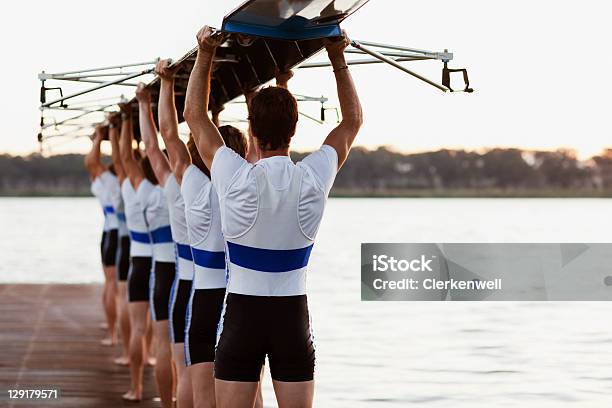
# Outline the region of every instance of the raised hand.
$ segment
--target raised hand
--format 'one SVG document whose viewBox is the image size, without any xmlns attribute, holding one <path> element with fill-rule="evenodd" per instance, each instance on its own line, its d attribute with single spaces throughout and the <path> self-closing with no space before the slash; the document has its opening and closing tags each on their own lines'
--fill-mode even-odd
<svg viewBox="0 0 612 408">
<path fill-rule="evenodd" d="M 127 102 L 121 102 L 123 103 L 119 103 L 118 105 L 120 109 L 121 113 L 131 116 L 132 111 L 131 109 L 131 105 Z"/>
<path fill-rule="evenodd" d="M 330 38 L 325 38 L 324 42 L 328 55 L 331 58 L 329 59 L 343 55 L 346 48 L 350 45 L 351 41 L 348 36 L 345 30 L 342 30 L 342 36 L 338 37 Z"/>
<path fill-rule="evenodd" d="M 143 82 L 139 83 L 136 89 L 136 97 L 139 102 L 150 102 L 151 100 L 151 94 L 149 89 Z"/>
<path fill-rule="evenodd" d="M 95 126 L 95 131 L 91 138 L 92 138 L 93 141 L 102 141 L 105 134 L 104 130 L 104 126 L 101 124 L 99 124 Z"/>
<path fill-rule="evenodd" d="M 173 80 L 177 70 L 178 70 L 178 66 L 170 67 L 172 60 L 170 59 L 165 59 L 159 61 L 156 65 L 155 69 L 155 73 L 163 80 L 167 80 L 169 81 Z"/>
<path fill-rule="evenodd" d="M 276 69 L 275 74 L 276 82 L 277 86 L 284 87 L 286 88 L 289 81 L 294 75 L 293 71 L 291 70 L 282 71 L 278 69 Z"/>
<path fill-rule="evenodd" d="M 199 30 L 196 36 L 198 44 L 200 50 L 207 51 L 213 51 L 225 41 L 226 37 L 223 33 L 216 32 L 214 29 L 208 26 L 205 26 Z"/>
<path fill-rule="evenodd" d="M 109 123 L 116 127 L 120 126 L 121 118 L 121 116 L 119 112 L 111 112 L 107 114 L 106 118 Z"/>
</svg>

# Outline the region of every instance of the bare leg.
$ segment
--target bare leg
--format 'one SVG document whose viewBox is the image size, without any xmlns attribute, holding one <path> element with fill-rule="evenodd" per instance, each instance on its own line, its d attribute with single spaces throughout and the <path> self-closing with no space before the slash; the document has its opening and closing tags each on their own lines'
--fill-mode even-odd
<svg viewBox="0 0 612 408">
<path fill-rule="evenodd" d="M 192 365 L 189 367 L 192 383 L 194 403 L 195 408 L 215 408 L 215 393 L 214 366 L 214 362 L 206 362 Z"/>
<path fill-rule="evenodd" d="M 143 353 L 148 307 L 149 303 L 143 300 L 138 302 L 130 302 L 128 306 L 129 310 L 131 327 L 129 353 L 130 361 L 131 389 L 123 395 L 124 399 L 132 401 L 139 401 L 142 399 L 143 379 Z"/>
<path fill-rule="evenodd" d="M 259 387 L 259 382 L 247 382 L 227 381 L 215 379 L 216 405 L 217 408 L 252 408 L 256 401 L 257 391 Z"/>
<path fill-rule="evenodd" d="M 173 408 L 173 392 L 175 384 L 174 373 L 172 363 L 171 348 L 170 346 L 168 320 L 156 321 L 153 324 L 155 342 L 156 356 L 155 374 L 157 386 L 163 408 Z"/>
<path fill-rule="evenodd" d="M 185 364 L 184 343 L 175 343 L 172 347 L 173 358 L 177 371 L 177 408 L 193 408 L 193 395 L 191 383 L 190 373 Z"/>
<path fill-rule="evenodd" d="M 263 403 L 262 384 L 262 380 L 264 372 L 264 366 L 262 366 L 262 369 L 260 375 L 260 380 L 258 384 L 257 394 L 255 403 L 253 407 L 254 408 L 263 408 Z"/>
<path fill-rule="evenodd" d="M 156 360 L 155 356 L 156 354 L 155 349 L 155 345 L 153 341 L 153 323 L 151 319 L 149 313 L 147 323 L 147 329 L 145 337 L 145 361 L 147 365 L 152 367 L 155 366 Z"/>
<path fill-rule="evenodd" d="M 273 380 L 273 384 L 279 408 L 310 408 L 313 406 L 314 390 L 314 381 L 296 382 L 285 382 Z"/>
<path fill-rule="evenodd" d="M 118 294 L 119 324 L 121 335 L 123 349 L 122 350 L 122 355 L 114 360 L 117 365 L 129 365 L 129 353 L 130 331 L 130 324 L 127 289 L 127 282 L 123 281 L 118 281 Z"/>
<path fill-rule="evenodd" d="M 108 346 L 117 344 L 117 334 L 116 327 L 117 317 L 116 296 L 117 290 L 116 271 L 115 266 L 104 266 L 105 281 L 103 293 L 103 303 L 108 327 L 109 337 L 102 340 L 102 344 Z"/>
</svg>

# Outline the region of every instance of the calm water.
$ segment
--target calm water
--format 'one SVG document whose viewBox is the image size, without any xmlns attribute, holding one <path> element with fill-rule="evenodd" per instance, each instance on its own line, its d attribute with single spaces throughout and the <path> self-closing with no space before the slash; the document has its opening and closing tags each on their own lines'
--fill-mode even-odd
<svg viewBox="0 0 612 408">
<path fill-rule="evenodd" d="M 360 303 L 360 242 L 611 242 L 612 218 L 608 216 L 612 200 L 533 199 L 336 199 L 330 201 L 312 258 L 309 277 L 310 299 L 318 353 L 316 398 L 318 407 L 541 407 L 609 407 L 612 402 L 612 305 L 605 303 L 371 303 Z M 0 245 L 0 282 L 101 282 L 98 246 L 102 214 L 95 199 L 20 199 L 0 199 L 0 225 L 3 235 Z M 275 406 L 268 378 L 263 394 L 267 406 Z"/>
</svg>

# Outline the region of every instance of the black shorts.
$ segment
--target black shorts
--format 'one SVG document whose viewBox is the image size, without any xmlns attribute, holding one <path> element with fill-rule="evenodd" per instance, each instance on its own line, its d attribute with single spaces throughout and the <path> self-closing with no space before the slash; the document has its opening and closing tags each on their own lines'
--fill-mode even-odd
<svg viewBox="0 0 612 408">
<path fill-rule="evenodd" d="M 149 301 L 149 286 L 152 263 L 152 257 L 131 257 L 131 266 L 128 278 L 128 297 L 130 302 Z"/>
<path fill-rule="evenodd" d="M 129 236 L 121 236 L 119 240 L 119 246 L 116 257 L 117 276 L 119 281 L 127 281 L 129 273 L 130 263 L 130 240 Z"/>
<path fill-rule="evenodd" d="M 113 230 L 104 231 L 102 235 L 101 246 L 101 254 L 102 264 L 105 266 L 115 266 L 116 261 L 116 257 L 118 242 L 118 229 L 111 229 Z"/>
<path fill-rule="evenodd" d="M 161 321 L 168 320 L 169 314 L 170 297 L 172 288 L 176 273 L 175 268 L 175 263 L 169 262 L 155 262 L 153 272 L 150 283 L 151 301 L 151 316 L 154 321 Z"/>
<path fill-rule="evenodd" d="M 217 335 L 217 330 L 225 296 L 225 289 L 197 289 L 193 291 L 190 301 L 187 320 L 187 335 L 185 340 L 186 360 L 187 365 L 209 362 L 213 362 L 215 358 L 215 347 Z"/>
<path fill-rule="evenodd" d="M 228 381 L 256 382 L 260 380 L 261 369 L 267 355 L 269 361 L 271 376 L 274 380 L 288 382 L 310 381 L 314 379 L 315 351 L 311 329 L 306 295 L 298 296 L 274 297 L 250 296 L 231 293 L 227 296 L 224 315 L 220 327 L 220 336 L 217 346 L 215 360 L 215 378 Z"/>
<path fill-rule="evenodd" d="M 177 279 L 174 284 L 172 289 L 170 309 L 171 339 L 173 343 L 184 343 L 185 337 L 185 333 L 186 315 L 190 297 L 192 284 L 192 280 L 187 280 Z"/>
</svg>

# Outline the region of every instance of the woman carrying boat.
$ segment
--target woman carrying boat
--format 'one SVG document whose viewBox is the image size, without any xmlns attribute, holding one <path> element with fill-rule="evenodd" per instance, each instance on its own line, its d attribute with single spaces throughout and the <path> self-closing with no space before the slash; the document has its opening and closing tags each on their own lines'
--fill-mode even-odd
<svg viewBox="0 0 612 408">
<path fill-rule="evenodd" d="M 122 347 L 122 355 L 114 360 L 117 365 L 129 365 L 129 351 L 130 329 L 127 282 L 130 266 L 130 244 L 129 231 L 126 222 L 125 209 L 123 199 L 121 193 L 121 186 L 126 178 L 125 172 L 121 163 L 119 149 L 119 137 L 120 115 L 115 115 L 109 118 L 109 138 L 112 148 L 112 158 L 113 164 L 117 177 L 117 182 L 110 187 L 112 204 L 116 213 L 118 225 L 118 243 L 116 261 L 117 292 L 119 325 L 121 335 Z"/>
<path fill-rule="evenodd" d="M 136 194 L 136 189 L 146 178 L 156 181 L 146 159 L 141 158 L 138 150 L 134 150 L 132 145 L 133 137 L 133 125 L 129 106 L 122 105 L 122 116 L 119 146 L 121 164 L 125 172 L 126 177 L 121 186 L 121 191 L 125 209 L 126 221 L 130 236 L 130 272 L 128 278 L 128 291 L 130 326 L 129 360 L 131 379 L 131 389 L 123 395 L 123 399 L 130 401 L 138 401 L 142 400 L 143 384 L 143 371 L 146 353 L 145 346 L 145 336 L 147 331 L 150 294 L 149 293 L 149 282 L 151 273 L 153 251 L 147 223 L 144 217 L 144 211 Z"/>
<path fill-rule="evenodd" d="M 106 167 L 102 162 L 100 148 L 104 135 L 103 127 L 99 126 L 94 131 L 92 148 L 85 158 L 85 166 L 92 182 L 91 191 L 98 199 L 102 208 L 104 216 L 104 222 L 100 248 L 102 265 L 104 274 L 104 283 L 102 300 L 109 337 L 102 340 L 101 344 L 109 346 L 117 343 L 116 322 L 117 318 L 116 303 L 117 284 L 115 267 L 118 235 L 118 223 L 116 213 L 112 203 L 111 193 L 108 185 L 116 184 L 117 180 L 112 167 Z"/>
<path fill-rule="evenodd" d="M 171 332 L 168 322 L 170 315 L 170 308 L 171 296 L 176 274 L 176 255 L 169 207 L 175 210 L 176 196 L 167 197 L 165 193 L 166 185 L 170 182 L 171 172 L 167 158 L 158 145 L 158 137 L 151 106 L 151 96 L 149 91 L 141 82 L 136 91 L 139 108 L 139 123 L 141 136 L 145 146 L 145 153 L 158 183 L 153 183 L 145 180 L 137 187 L 137 194 L 145 212 L 145 216 L 150 230 L 154 249 L 154 266 L 151 287 L 152 298 L 151 307 L 154 324 L 154 337 L 156 341 L 157 363 L 155 369 L 156 380 L 163 407 L 172 407 L 175 390 L 175 372 L 172 361 Z"/>
</svg>

